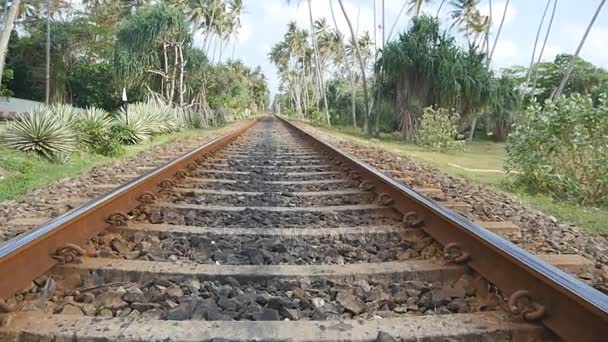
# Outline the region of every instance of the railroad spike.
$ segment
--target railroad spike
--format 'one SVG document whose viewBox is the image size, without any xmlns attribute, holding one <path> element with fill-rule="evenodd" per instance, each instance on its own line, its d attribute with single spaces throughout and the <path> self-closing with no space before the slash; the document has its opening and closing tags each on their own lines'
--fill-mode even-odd
<svg viewBox="0 0 608 342">
<path fill-rule="evenodd" d="M 424 224 L 424 220 L 421 218 L 419 218 L 417 213 L 413 211 L 412 211 L 403 215 L 402 222 L 406 224 L 406 226 L 411 227 L 419 227 Z"/>
<path fill-rule="evenodd" d="M 388 206 L 394 203 L 394 201 L 391 196 L 386 193 L 383 193 L 379 195 L 377 200 L 377 204 L 381 206 Z"/>
<path fill-rule="evenodd" d="M 154 203 L 157 199 L 157 197 L 154 193 L 150 192 L 145 192 L 138 197 L 138 201 L 143 204 L 150 204 Z"/>
<path fill-rule="evenodd" d="M 370 191 L 374 189 L 375 187 L 375 186 L 372 182 L 365 180 L 366 181 L 362 181 L 359 185 L 359 189 L 365 191 Z"/>
<path fill-rule="evenodd" d="M 530 292 L 526 290 L 518 290 L 511 294 L 508 301 L 508 307 L 511 313 L 515 315 L 520 315 L 524 320 L 529 321 L 536 321 L 540 319 L 545 316 L 546 312 L 546 308 L 542 305 L 533 300 L 532 296 Z"/>
<path fill-rule="evenodd" d="M 57 249 L 51 256 L 52 258 L 56 260 L 61 264 L 71 263 L 73 262 L 80 263 L 80 257 L 84 256 L 87 254 L 85 250 L 76 244 L 69 243 Z"/>
<path fill-rule="evenodd" d="M 178 179 L 182 180 L 188 177 L 187 173 L 185 171 L 181 170 L 175 173 L 175 177 Z"/>
<path fill-rule="evenodd" d="M 444 246 L 443 254 L 445 258 L 454 263 L 462 263 L 468 261 L 470 258 L 470 254 L 464 251 L 460 243 L 456 242 L 452 242 Z"/>
<path fill-rule="evenodd" d="M 115 226 L 124 226 L 127 224 L 128 218 L 126 215 L 120 212 L 114 212 L 107 217 L 106 222 L 111 224 Z"/>
<path fill-rule="evenodd" d="M 159 184 L 160 187 L 166 190 L 167 189 L 173 188 L 175 186 L 175 182 L 173 180 L 169 179 L 164 179 L 166 180 L 162 180 Z"/>
</svg>

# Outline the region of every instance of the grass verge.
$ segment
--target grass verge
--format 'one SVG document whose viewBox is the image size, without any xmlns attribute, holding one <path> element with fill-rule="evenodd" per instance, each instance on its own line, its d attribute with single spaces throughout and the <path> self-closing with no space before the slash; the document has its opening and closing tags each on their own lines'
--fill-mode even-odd
<svg viewBox="0 0 608 342">
<path fill-rule="evenodd" d="M 0 200 L 8 200 L 13 199 L 30 191 L 41 188 L 59 179 L 76 176 L 89 170 L 94 166 L 113 161 L 123 160 L 149 148 L 165 144 L 180 139 L 208 133 L 218 128 L 206 128 L 208 129 L 189 130 L 157 136 L 151 141 L 138 145 L 126 146 L 126 152 L 122 156 L 114 158 L 106 157 L 82 151 L 76 151 L 69 162 L 64 164 L 52 163 L 33 154 L 24 153 L 0 146 Z"/>
<path fill-rule="evenodd" d="M 608 233 L 608 210 L 587 206 L 581 206 L 559 201 L 541 194 L 531 194 L 508 185 L 506 173 L 501 172 L 506 158 L 506 152 L 503 143 L 483 142 L 475 142 L 468 144 L 466 150 L 446 153 L 433 152 L 418 146 L 404 143 L 394 137 L 384 136 L 377 139 L 370 139 L 364 134 L 351 128 L 339 128 L 332 129 L 320 128 L 320 129 L 346 139 L 366 145 L 373 146 L 426 163 L 448 174 L 462 177 L 473 182 L 489 186 L 499 191 L 510 193 L 525 204 L 555 217 L 561 220 L 573 223 L 586 230 L 597 233 Z"/>
</svg>

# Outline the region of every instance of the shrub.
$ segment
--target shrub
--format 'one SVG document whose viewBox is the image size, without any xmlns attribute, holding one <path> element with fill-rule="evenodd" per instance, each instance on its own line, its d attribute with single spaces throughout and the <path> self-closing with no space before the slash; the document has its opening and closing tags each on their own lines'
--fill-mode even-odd
<svg viewBox="0 0 608 342">
<path fill-rule="evenodd" d="M 61 121 L 66 125 L 70 127 L 75 127 L 81 114 L 82 114 L 82 110 L 74 107 L 68 104 L 52 104 L 47 110 L 51 112 L 53 117 L 57 120 Z"/>
<path fill-rule="evenodd" d="M 83 144 L 85 148 L 94 153 L 111 157 L 121 155 L 124 151 L 118 138 L 112 133 L 112 119 L 107 111 L 101 109 L 92 107 L 79 113 L 77 121 L 77 127 Z"/>
<path fill-rule="evenodd" d="M 78 140 L 76 135 L 73 130 L 68 124 L 69 120 L 65 121 L 61 119 L 57 120 L 56 113 L 44 107 L 40 107 L 31 112 L 18 115 L 15 121 L 10 122 L 2 136 L 2 141 L 8 146 L 15 149 L 26 152 L 33 152 L 49 160 L 57 162 L 64 162 L 68 160 Z"/>
<path fill-rule="evenodd" d="M 105 125 L 98 122 L 85 121 L 79 125 L 79 129 L 83 137 L 82 143 L 90 152 L 110 157 L 122 155 L 125 151 L 121 144 L 119 138 L 112 129 L 110 125 Z"/>
<path fill-rule="evenodd" d="M 427 147 L 435 151 L 441 152 L 445 152 L 456 149 L 460 149 L 464 146 L 464 142 L 456 140 L 458 137 L 458 132 L 457 128 L 460 117 L 458 113 L 450 113 L 447 109 L 441 108 L 435 109 L 431 107 L 426 107 L 423 112 L 416 138 L 416 144 Z"/>
<path fill-rule="evenodd" d="M 519 172 L 513 175 L 517 184 L 522 185 L 529 190 L 549 193 L 555 197 L 583 204 L 608 204 L 608 95 L 601 95 L 598 107 L 594 107 L 592 98 L 576 94 L 568 97 L 562 97 L 553 102 L 546 102 L 544 108 L 537 104 L 531 105 L 519 121 L 508 141 L 507 150 L 508 155 L 507 170 Z"/>
<path fill-rule="evenodd" d="M 113 132 L 121 143 L 129 145 L 137 144 L 149 140 L 153 133 L 153 128 L 154 124 L 153 119 L 153 115 L 149 110 L 149 108 L 140 104 L 132 104 L 126 111 L 123 107 L 119 112 L 115 119 L 115 124 L 112 129 Z"/>
</svg>

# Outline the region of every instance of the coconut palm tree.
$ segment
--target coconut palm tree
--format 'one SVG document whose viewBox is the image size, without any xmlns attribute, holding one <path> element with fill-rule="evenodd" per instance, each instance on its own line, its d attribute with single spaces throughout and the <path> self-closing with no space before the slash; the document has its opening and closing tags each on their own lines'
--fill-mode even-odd
<svg viewBox="0 0 608 342">
<path fill-rule="evenodd" d="M 488 66 L 492 59 L 498 40 L 500 36 L 501 32 L 506 16 L 510 0 L 507 0 L 505 4 L 501 20 L 498 28 L 497 31 L 492 48 L 488 57 Z"/>
<path fill-rule="evenodd" d="M 354 44 L 355 50 L 355 54 L 359 64 L 363 84 L 364 100 L 365 111 L 364 120 L 364 130 L 368 131 L 368 119 L 370 112 L 369 103 L 369 99 L 367 86 L 366 73 L 366 65 L 364 64 L 361 52 L 359 49 L 359 44 Z M 357 41 L 356 35 L 352 23 L 344 6 L 342 0 L 338 0 L 340 6 L 344 16 L 349 28 L 351 35 L 352 42 Z"/>
<path fill-rule="evenodd" d="M 487 24 L 487 19 L 481 16 L 477 7 L 479 3 L 479 0 L 452 0 L 450 3 L 453 8 L 451 12 L 452 22 L 451 27 L 459 27 L 459 30 L 464 33 L 469 45 L 476 45 L 480 33 L 484 32 Z"/>
<path fill-rule="evenodd" d="M 339 56 L 341 56 L 345 67 L 349 75 L 351 84 L 351 110 L 352 122 L 353 128 L 357 128 L 356 102 L 356 83 L 355 74 L 351 67 L 352 64 L 350 62 L 347 58 L 347 54 L 346 45 L 344 41 L 344 38 L 339 31 L 333 7 L 333 0 L 330 0 L 329 3 L 333 22 L 336 33 L 338 35 L 340 46 L 341 44 L 342 52 Z"/>
<path fill-rule="evenodd" d="M 537 82 L 538 78 L 538 73 L 539 65 L 543 56 L 548 39 L 549 36 L 551 31 L 553 21 L 555 16 L 558 0 L 554 0 L 554 4 L 551 15 L 546 32 L 542 47 L 541 48 L 536 64 L 534 68 L 534 73 L 533 82 L 531 88 L 531 89 L 535 89 L 536 87 Z"/>
<path fill-rule="evenodd" d="M 552 0 L 547 0 L 539 25 L 536 35 L 531 58 L 529 66 L 526 75 L 526 80 L 523 87 L 521 96 L 522 98 L 522 104 L 525 97 L 534 65 L 536 55 L 536 51 L 539 38 L 541 33 L 545 18 Z"/>
<path fill-rule="evenodd" d="M 607 0 L 601 0 L 581 40 L 574 55 L 571 58 L 566 72 L 560 84 L 554 93 L 552 94 L 551 99 L 555 99 L 556 97 L 560 96 L 567 83 L 570 76 L 574 68 L 576 59 L 577 59 L 591 29 L 600 13 L 602 8 L 606 1 Z"/>
</svg>

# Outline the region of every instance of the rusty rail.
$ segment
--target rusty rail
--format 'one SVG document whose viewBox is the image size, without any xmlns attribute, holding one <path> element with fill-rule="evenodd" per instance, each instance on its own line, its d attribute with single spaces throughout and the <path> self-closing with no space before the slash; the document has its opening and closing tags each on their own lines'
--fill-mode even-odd
<svg viewBox="0 0 608 342">
<path fill-rule="evenodd" d="M 221 148 L 255 124 L 255 119 L 242 124 L 233 131 L 223 135 L 188 153 L 121 186 L 109 193 L 64 214 L 33 230 L 19 236 L 0 246 L 0 298 L 7 298 L 53 267 L 58 262 L 56 258 L 68 257 L 70 253 L 79 253 L 75 248 L 105 229 L 111 224 L 124 219 L 131 210 L 152 197 L 168 183 L 172 182 L 172 178 L 180 178 L 180 173 L 197 163 L 202 157 Z"/>
<path fill-rule="evenodd" d="M 341 151 L 284 119 L 279 117 L 284 122 L 304 136 L 308 137 L 338 165 L 344 166 L 345 170 L 351 170 L 351 177 L 359 178 L 367 182 L 366 187 L 372 187 L 386 201 L 392 201 L 396 210 L 403 214 L 404 222 L 413 226 L 420 226 L 434 239 L 445 246 L 444 253 L 453 262 L 466 264 L 494 285 L 509 297 L 508 303 L 512 313 L 520 315 L 527 321 L 538 321 L 564 340 L 571 341 L 597 341 L 608 335 L 608 297 L 574 277 L 543 261 L 534 255 L 433 201 L 347 153 Z"/>
</svg>

